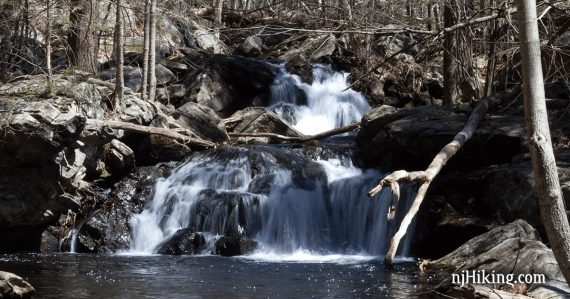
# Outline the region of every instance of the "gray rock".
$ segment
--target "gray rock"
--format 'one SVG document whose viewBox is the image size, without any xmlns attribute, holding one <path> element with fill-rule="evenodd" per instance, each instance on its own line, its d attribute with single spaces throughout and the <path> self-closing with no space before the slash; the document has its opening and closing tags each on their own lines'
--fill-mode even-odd
<svg viewBox="0 0 570 299">
<path fill-rule="evenodd" d="M 260 107 L 251 107 L 236 112 L 229 118 L 225 120 L 228 130 L 233 133 L 272 133 L 286 136 L 299 137 L 305 136 L 303 134 L 295 129 L 288 123 L 280 118 L 277 114 Z M 256 139 L 249 138 L 253 141 L 259 141 L 263 143 L 267 142 L 269 137 L 256 137 Z"/>
<path fill-rule="evenodd" d="M 462 130 L 467 120 L 467 115 L 454 113 L 447 110 L 435 107 L 420 107 L 411 109 L 401 109 L 391 113 L 380 113 L 382 109 L 372 111 L 380 114 L 374 118 L 372 114 L 365 116 L 366 122 L 356 140 L 357 144 L 362 147 L 365 163 L 371 166 L 380 166 L 386 169 L 414 169 L 428 165 L 436 154 L 447 144 L 452 141 L 456 134 Z M 490 165 L 505 163 L 509 161 L 516 155 L 521 153 L 525 147 L 523 143 L 524 136 L 521 124 L 525 121 L 519 116 L 486 116 L 480 123 L 474 135 L 459 152 L 446 166 L 446 170 L 471 170 Z M 501 151 L 496 151 L 497 147 L 501 147 Z"/>
<path fill-rule="evenodd" d="M 383 50 L 385 56 L 389 57 L 401 51 L 404 54 L 413 55 L 417 55 L 420 50 L 419 45 L 414 45 L 415 41 L 413 38 L 406 34 L 397 34 L 393 36 L 381 37 L 377 45 L 379 48 Z"/>
<path fill-rule="evenodd" d="M 181 229 L 176 232 L 167 240 L 162 243 L 159 247 L 156 252 L 159 254 L 176 255 L 199 254 L 205 247 L 206 241 L 203 235 L 192 230 L 193 229 L 184 228 L 186 229 Z"/>
<path fill-rule="evenodd" d="M 195 133 L 203 139 L 219 142 L 228 141 L 229 137 L 221 118 L 210 108 L 193 102 L 192 102 L 188 102 L 177 109 L 174 115 L 176 122 L 185 128 Z"/>
<path fill-rule="evenodd" d="M 236 56 L 213 55 L 208 57 L 200 63 L 200 72 L 189 73 L 183 81 L 189 93 L 187 101 L 196 102 L 200 104 L 211 108 L 221 116 L 226 117 L 238 110 L 252 106 L 263 106 L 269 103 L 271 98 L 271 88 L 278 70 L 278 68 L 266 63 Z"/>
<path fill-rule="evenodd" d="M 248 36 L 240 46 L 239 48 L 240 52 L 246 56 L 253 57 L 259 56 L 262 52 L 263 40 L 258 36 Z"/>
<path fill-rule="evenodd" d="M 329 35 L 323 35 L 313 38 L 311 38 L 303 43 L 299 48 L 292 49 L 281 55 L 279 58 L 284 60 L 291 61 L 317 61 L 323 57 L 332 55 L 336 48 L 336 38 L 331 34 Z"/>
<path fill-rule="evenodd" d="M 14 274 L 7 272 L 0 271 L 0 298 L 12 299 L 13 298 L 30 298 L 35 294 L 35 290 L 29 283 L 25 281 L 20 277 Z"/>
<path fill-rule="evenodd" d="M 110 170 L 113 175 L 120 176 L 126 174 L 132 170 L 135 166 L 135 156 L 133 150 L 123 143 L 116 139 L 114 139 L 108 144 L 108 149 L 106 155 L 106 164 L 110 166 Z"/>
<path fill-rule="evenodd" d="M 464 271 L 485 271 L 489 273 L 512 274 L 516 277 L 520 274 L 543 274 L 546 279 L 545 283 L 526 284 L 531 297 L 539 298 L 570 296 L 570 291 L 554 257 L 551 250 L 541 243 L 534 228 L 521 219 L 507 225 L 497 228 L 470 240 L 453 252 L 440 259 L 427 263 L 427 269 L 449 269 L 458 275 Z M 438 289 L 442 291 L 448 291 L 453 288 L 451 276 L 439 284 Z M 491 288 L 501 284 L 491 284 Z M 504 284 L 504 288 L 513 287 Z"/>
</svg>

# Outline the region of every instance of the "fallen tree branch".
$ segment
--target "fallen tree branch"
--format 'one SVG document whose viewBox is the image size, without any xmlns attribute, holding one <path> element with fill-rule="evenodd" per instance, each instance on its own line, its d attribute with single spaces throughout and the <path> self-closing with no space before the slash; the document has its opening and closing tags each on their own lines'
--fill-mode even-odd
<svg viewBox="0 0 570 299">
<path fill-rule="evenodd" d="M 447 162 L 452 157 L 459 151 L 466 141 L 472 137 L 483 116 L 487 111 L 491 105 L 495 105 L 498 101 L 497 97 L 491 96 L 482 99 L 473 111 L 463 129 L 454 137 L 453 141 L 447 144 L 434 158 L 426 170 L 409 172 L 402 170 L 396 171 L 382 179 L 377 186 L 372 189 L 367 195 L 372 197 L 379 193 L 383 188 L 388 186 L 392 189 L 393 197 L 388 217 L 392 220 L 399 198 L 399 188 L 398 184 L 401 182 L 409 182 L 416 181 L 421 183 L 413 203 L 401 223 L 398 230 L 392 238 L 390 244 L 388 251 L 385 257 L 385 266 L 391 267 L 401 239 L 405 234 L 408 228 L 419 209 L 420 206 L 431 183 L 436 176 Z"/>
<path fill-rule="evenodd" d="M 355 123 L 343 127 L 337 128 L 320 133 L 315 135 L 305 136 L 286 136 L 278 134 L 272 133 L 229 133 L 230 137 L 267 137 L 274 138 L 285 141 L 300 142 L 306 142 L 321 139 L 348 132 L 353 131 L 360 128 L 360 123 Z"/>
<path fill-rule="evenodd" d="M 207 148 L 212 148 L 218 145 L 215 143 L 198 138 L 189 136 L 181 133 L 186 131 L 181 131 L 178 129 L 172 129 L 139 125 L 126 122 L 109 120 L 87 119 L 86 125 L 101 128 L 106 126 L 114 129 L 118 129 L 132 132 L 149 134 L 150 135 L 158 135 L 170 138 L 185 144 L 195 145 Z"/>
</svg>

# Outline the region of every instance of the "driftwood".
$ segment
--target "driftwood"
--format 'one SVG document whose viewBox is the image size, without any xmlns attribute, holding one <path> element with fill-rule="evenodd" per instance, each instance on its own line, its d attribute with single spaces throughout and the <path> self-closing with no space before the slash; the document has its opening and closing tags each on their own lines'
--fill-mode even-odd
<svg viewBox="0 0 570 299">
<path fill-rule="evenodd" d="M 446 145 L 435 157 L 426 170 L 409 172 L 404 170 L 399 170 L 392 173 L 381 180 L 378 185 L 367 194 L 372 197 L 379 193 L 383 188 L 389 186 L 393 194 L 391 206 L 388 213 L 388 219 L 393 218 L 394 212 L 399 200 L 399 182 L 403 181 L 406 182 L 416 181 L 421 184 L 419 188 L 416 196 L 409 210 L 403 219 L 398 230 L 391 240 L 389 248 L 385 258 L 385 263 L 387 267 L 391 267 L 401 239 L 405 234 L 408 227 L 418 211 L 430 184 L 450 158 L 458 152 L 467 140 L 471 138 L 484 114 L 486 113 L 490 105 L 495 105 L 497 97 L 487 97 L 482 99 L 473 111 L 463 130 L 454 137 L 453 141 Z"/>
<path fill-rule="evenodd" d="M 187 135 L 192 133 L 188 131 L 146 126 L 126 122 L 109 120 L 87 119 L 86 125 L 102 128 L 106 126 L 115 129 L 119 129 L 132 132 L 149 134 L 150 135 L 158 135 L 170 138 L 185 144 L 189 144 L 206 148 L 212 148 L 217 146 L 217 144 L 209 141 Z"/>
<path fill-rule="evenodd" d="M 343 127 L 337 128 L 320 133 L 315 135 L 305 136 L 286 136 L 278 134 L 272 133 L 229 133 L 230 137 L 267 137 L 274 138 L 285 141 L 296 142 L 306 142 L 321 139 L 348 132 L 353 131 L 360 128 L 360 123 L 355 123 Z"/>
</svg>

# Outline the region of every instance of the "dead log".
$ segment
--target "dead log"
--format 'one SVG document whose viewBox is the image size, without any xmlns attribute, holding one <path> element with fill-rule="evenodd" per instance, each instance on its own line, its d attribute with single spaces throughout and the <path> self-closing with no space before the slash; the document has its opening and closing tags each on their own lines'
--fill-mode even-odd
<svg viewBox="0 0 570 299">
<path fill-rule="evenodd" d="M 190 136 L 191 132 L 184 130 L 155 127 L 145 126 L 126 122 L 109 120 L 87 119 L 86 125 L 98 128 L 108 127 L 127 131 L 152 135 L 159 135 L 173 139 L 182 143 L 207 148 L 213 148 L 219 145 L 215 143 L 195 137 Z"/>
<path fill-rule="evenodd" d="M 390 244 L 388 251 L 385 257 L 385 266 L 391 267 L 401 239 L 405 234 L 410 224 L 418 211 L 430 184 L 446 163 L 452 157 L 459 151 L 466 141 L 472 137 L 483 116 L 491 106 L 495 106 L 500 100 L 496 97 L 487 97 L 482 99 L 473 111 L 462 131 L 455 136 L 452 142 L 448 143 L 435 157 L 426 170 L 409 172 L 404 170 L 399 170 L 392 173 L 382 179 L 377 186 L 372 189 L 368 194 L 371 198 L 379 193 L 383 188 L 388 186 L 391 188 L 393 195 L 391 206 L 388 213 L 388 219 L 393 218 L 399 199 L 399 182 L 409 182 L 416 181 L 421 184 L 412 205 L 403 219 L 398 230 L 392 238 Z"/>
<path fill-rule="evenodd" d="M 341 127 L 326 131 L 318 134 L 307 136 L 286 136 L 278 134 L 272 133 L 229 133 L 230 137 L 266 137 L 273 138 L 285 141 L 296 142 L 306 142 L 325 138 L 345 133 L 356 130 L 360 128 L 360 122 Z"/>
</svg>

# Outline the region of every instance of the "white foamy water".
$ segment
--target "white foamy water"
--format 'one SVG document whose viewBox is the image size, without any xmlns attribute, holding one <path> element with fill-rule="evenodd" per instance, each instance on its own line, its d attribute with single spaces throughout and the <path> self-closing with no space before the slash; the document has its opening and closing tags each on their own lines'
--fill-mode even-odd
<svg viewBox="0 0 570 299">
<path fill-rule="evenodd" d="M 258 242 L 258 249 L 246 258 L 264 261 L 356 263 L 381 257 L 385 254 L 390 239 L 397 227 L 395 221 L 387 221 L 386 216 L 391 196 L 386 190 L 374 198 L 368 198 L 367 193 L 383 175 L 376 170 L 363 170 L 353 165 L 349 153 L 332 158 L 313 161 L 287 148 L 259 147 L 215 149 L 192 159 L 175 170 L 171 176 L 156 183 L 151 203 L 143 212 L 131 218 L 132 238 L 130 254 L 151 254 L 180 229 L 191 228 L 203 234 L 207 243 L 202 254 L 210 254 L 218 237 L 229 233 L 243 235 Z M 298 77 L 284 72 L 278 76 L 272 87 L 273 97 L 272 109 L 294 124 L 295 128 L 306 134 L 313 134 L 359 121 L 370 108 L 361 94 L 352 90 L 345 91 L 347 74 L 334 72 L 328 67 L 317 65 L 314 70 L 312 85 L 302 83 Z M 403 187 L 400 206 L 407 207 L 413 195 Z M 404 240 L 400 254 L 406 256 L 409 242 Z M 307 97 L 303 102 L 303 92 Z"/>
<path fill-rule="evenodd" d="M 281 72 L 277 77 L 272 87 L 272 109 L 282 116 L 289 113 L 294 114 L 293 127 L 304 134 L 310 135 L 359 122 L 364 114 L 369 111 L 370 107 L 365 98 L 358 92 L 347 88 L 348 73 L 333 71 L 329 66 L 321 65 L 315 65 L 313 71 L 313 80 L 312 84 L 303 83 L 297 75 L 288 74 L 281 65 Z M 302 99 L 295 90 L 298 89 L 304 91 L 306 98 L 306 105 L 297 105 Z"/>
</svg>

